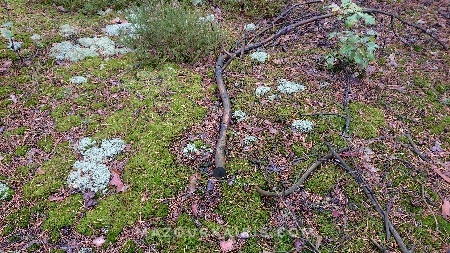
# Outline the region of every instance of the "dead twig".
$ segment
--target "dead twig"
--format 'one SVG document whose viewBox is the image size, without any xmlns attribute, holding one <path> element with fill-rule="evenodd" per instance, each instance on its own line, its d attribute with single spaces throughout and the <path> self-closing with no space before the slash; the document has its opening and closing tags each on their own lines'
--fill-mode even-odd
<svg viewBox="0 0 450 253">
<path fill-rule="evenodd" d="M 331 153 L 324 156 L 320 159 L 316 161 L 313 165 L 311 165 L 305 173 L 303 173 L 302 177 L 297 181 L 291 187 L 284 191 L 280 192 L 274 192 L 263 190 L 258 186 L 255 186 L 255 187 L 257 191 L 260 195 L 269 197 L 282 196 L 286 196 L 292 193 L 298 189 L 300 187 L 301 187 L 306 180 L 311 174 L 313 172 L 325 161 L 330 160 L 333 156 L 334 155 Z M 348 146 L 347 148 L 340 149 L 337 153 L 341 153 L 349 150 Z"/>
<path fill-rule="evenodd" d="M 394 237 L 402 253 L 408 253 L 413 252 L 413 249 L 409 250 L 404 243 L 402 238 L 396 230 L 385 211 L 381 207 L 374 193 L 369 184 L 364 181 L 362 177 L 357 174 L 356 170 L 352 169 L 342 158 L 332 147 L 327 141 L 323 141 L 329 149 L 333 155 L 339 162 L 339 163 L 355 180 L 357 182 L 376 210 L 387 224 L 391 233 Z"/>
<path fill-rule="evenodd" d="M 366 13 L 378 14 L 382 14 L 398 20 L 405 25 L 413 27 L 419 30 L 423 33 L 427 34 L 429 36 L 437 42 L 446 50 L 449 48 L 433 34 L 426 29 L 422 27 L 407 21 L 398 16 L 398 15 L 380 10 L 376 9 L 366 8 L 362 11 Z"/>
<path fill-rule="evenodd" d="M 408 133 L 403 136 L 406 136 L 409 142 L 412 147 L 414 152 L 424 161 L 426 162 L 430 162 L 430 160 L 427 156 L 422 153 L 412 139 L 411 135 Z"/>
</svg>

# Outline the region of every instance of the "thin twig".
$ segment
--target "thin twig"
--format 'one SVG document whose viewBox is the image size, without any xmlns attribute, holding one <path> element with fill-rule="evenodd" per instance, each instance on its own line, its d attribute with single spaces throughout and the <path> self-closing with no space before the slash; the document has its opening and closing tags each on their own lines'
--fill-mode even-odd
<svg viewBox="0 0 450 253">
<path fill-rule="evenodd" d="M 409 142 L 412 147 L 414 152 L 424 161 L 426 162 L 430 162 L 430 160 L 427 156 L 422 153 L 412 139 L 411 135 L 409 133 L 405 134 Z"/>
</svg>

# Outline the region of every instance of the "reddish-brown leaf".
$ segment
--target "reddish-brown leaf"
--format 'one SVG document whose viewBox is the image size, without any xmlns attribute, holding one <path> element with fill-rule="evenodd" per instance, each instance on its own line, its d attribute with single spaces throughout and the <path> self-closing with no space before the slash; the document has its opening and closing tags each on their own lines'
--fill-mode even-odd
<svg viewBox="0 0 450 253">
<path fill-rule="evenodd" d="M 229 252 L 233 250 L 233 241 L 234 240 L 230 239 L 226 241 L 221 241 L 220 243 L 220 247 L 222 252 Z"/>
<path fill-rule="evenodd" d="M 446 219 L 450 217 L 450 202 L 448 200 L 444 199 L 444 201 L 442 205 L 442 216 Z"/>
<path fill-rule="evenodd" d="M 113 171 L 112 174 L 113 176 L 110 182 L 111 185 L 116 186 L 116 192 L 124 192 L 127 188 L 127 186 L 123 184 L 123 183 L 120 178 L 119 174 L 115 171 Z"/>
<path fill-rule="evenodd" d="M 104 236 L 102 236 L 95 238 L 92 242 L 96 247 L 100 247 L 104 244 L 106 240 L 105 240 Z"/>
</svg>

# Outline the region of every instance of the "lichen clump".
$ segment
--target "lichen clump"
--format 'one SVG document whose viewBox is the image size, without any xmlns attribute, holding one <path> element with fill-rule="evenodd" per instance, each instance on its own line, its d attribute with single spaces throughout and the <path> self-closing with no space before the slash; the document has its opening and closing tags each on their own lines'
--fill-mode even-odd
<svg viewBox="0 0 450 253">
<path fill-rule="evenodd" d="M 73 36 L 77 34 L 77 29 L 73 27 L 68 24 L 65 24 L 60 26 L 60 34 L 65 37 L 69 37 Z"/>
<path fill-rule="evenodd" d="M 87 81 L 87 79 L 85 77 L 81 76 L 75 76 L 69 79 L 70 83 L 75 84 L 79 84 L 86 83 Z"/>
<path fill-rule="evenodd" d="M 209 14 L 211 15 L 208 15 L 204 17 L 199 17 L 199 21 L 202 22 L 208 23 L 209 22 L 214 22 L 215 18 L 215 15 L 213 14 Z"/>
<path fill-rule="evenodd" d="M 313 123 L 311 121 L 305 120 L 295 120 L 292 124 L 292 128 L 294 132 L 308 132 L 312 131 L 313 127 Z"/>
<path fill-rule="evenodd" d="M 246 24 L 244 28 L 245 30 L 251 32 L 249 31 L 254 31 L 256 29 L 256 25 L 252 23 L 248 23 L 250 24 Z"/>
<path fill-rule="evenodd" d="M 10 197 L 10 188 L 5 184 L 1 182 L 0 183 L 0 199 L 1 201 L 6 200 Z"/>
<path fill-rule="evenodd" d="M 132 23 L 122 23 L 118 24 L 108 25 L 102 30 L 109 36 L 119 36 L 122 34 L 131 34 L 134 32 L 134 28 Z"/>
<path fill-rule="evenodd" d="M 255 91 L 255 94 L 257 97 L 261 97 L 265 95 L 270 92 L 271 88 L 266 86 L 261 86 L 257 87 Z"/>
<path fill-rule="evenodd" d="M 240 122 L 246 119 L 247 115 L 246 117 L 246 113 L 240 110 L 238 110 L 233 113 L 233 117 L 235 118 L 237 122 Z"/>
<path fill-rule="evenodd" d="M 257 61 L 261 63 L 264 63 L 268 58 L 268 54 L 266 52 L 262 51 L 258 51 L 256 52 L 255 52 L 251 54 L 250 53 L 250 58 L 253 60 Z"/>
<path fill-rule="evenodd" d="M 101 147 L 95 146 L 96 142 L 87 137 L 80 140 L 76 149 L 78 151 L 83 155 L 83 160 L 75 162 L 73 166 L 75 170 L 70 172 L 67 181 L 69 187 L 79 190 L 82 192 L 103 192 L 106 188 L 109 182 L 110 176 L 110 172 L 106 165 L 102 163 L 111 159 L 124 150 L 125 144 L 123 140 L 117 138 L 103 141 L 100 146 Z"/>
<path fill-rule="evenodd" d="M 285 94 L 290 94 L 306 90 L 306 88 L 305 86 L 295 82 L 289 81 L 285 79 L 280 79 L 278 82 L 279 85 L 277 87 L 278 91 Z"/>
<path fill-rule="evenodd" d="M 184 149 L 183 148 L 183 153 L 186 157 L 190 157 L 192 154 L 196 154 L 198 151 L 198 150 L 195 144 L 193 143 L 188 143 Z"/>
<path fill-rule="evenodd" d="M 249 146 L 253 144 L 258 140 L 257 137 L 253 136 L 247 136 L 243 139 L 244 145 Z"/>
<path fill-rule="evenodd" d="M 76 62 L 84 59 L 88 57 L 109 56 L 124 54 L 130 51 L 129 49 L 116 47 L 115 43 L 110 38 L 106 37 L 94 37 L 92 38 L 81 38 L 77 40 L 77 44 L 73 44 L 72 42 L 68 41 L 64 41 L 60 43 L 54 43 L 50 51 L 50 56 L 58 60 L 62 61 L 67 60 L 72 62 Z"/>
</svg>

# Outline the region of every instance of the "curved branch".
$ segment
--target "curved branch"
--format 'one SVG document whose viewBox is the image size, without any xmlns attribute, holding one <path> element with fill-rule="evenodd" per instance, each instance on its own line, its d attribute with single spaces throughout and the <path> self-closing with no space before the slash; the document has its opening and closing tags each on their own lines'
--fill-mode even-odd
<svg viewBox="0 0 450 253">
<path fill-rule="evenodd" d="M 297 190 L 306 180 L 310 175 L 313 172 L 325 161 L 329 160 L 329 159 L 333 158 L 334 154 L 330 153 L 318 160 L 312 165 L 309 168 L 296 183 L 286 190 L 282 192 L 272 192 L 263 190 L 258 186 L 256 186 L 256 189 L 259 194 L 263 196 L 273 197 L 278 196 L 285 196 L 290 194 Z M 341 153 L 349 150 L 348 146 L 338 151 L 338 153 Z"/>
<path fill-rule="evenodd" d="M 385 15 L 398 20 L 402 23 L 404 24 L 415 28 L 426 34 L 435 40 L 446 50 L 448 50 L 448 47 L 433 34 L 428 31 L 424 28 L 422 27 L 407 21 L 403 19 L 397 15 L 392 13 L 386 12 L 381 10 L 375 9 L 365 8 L 367 9 L 363 9 L 363 12 L 368 13 L 376 13 Z"/>
</svg>

